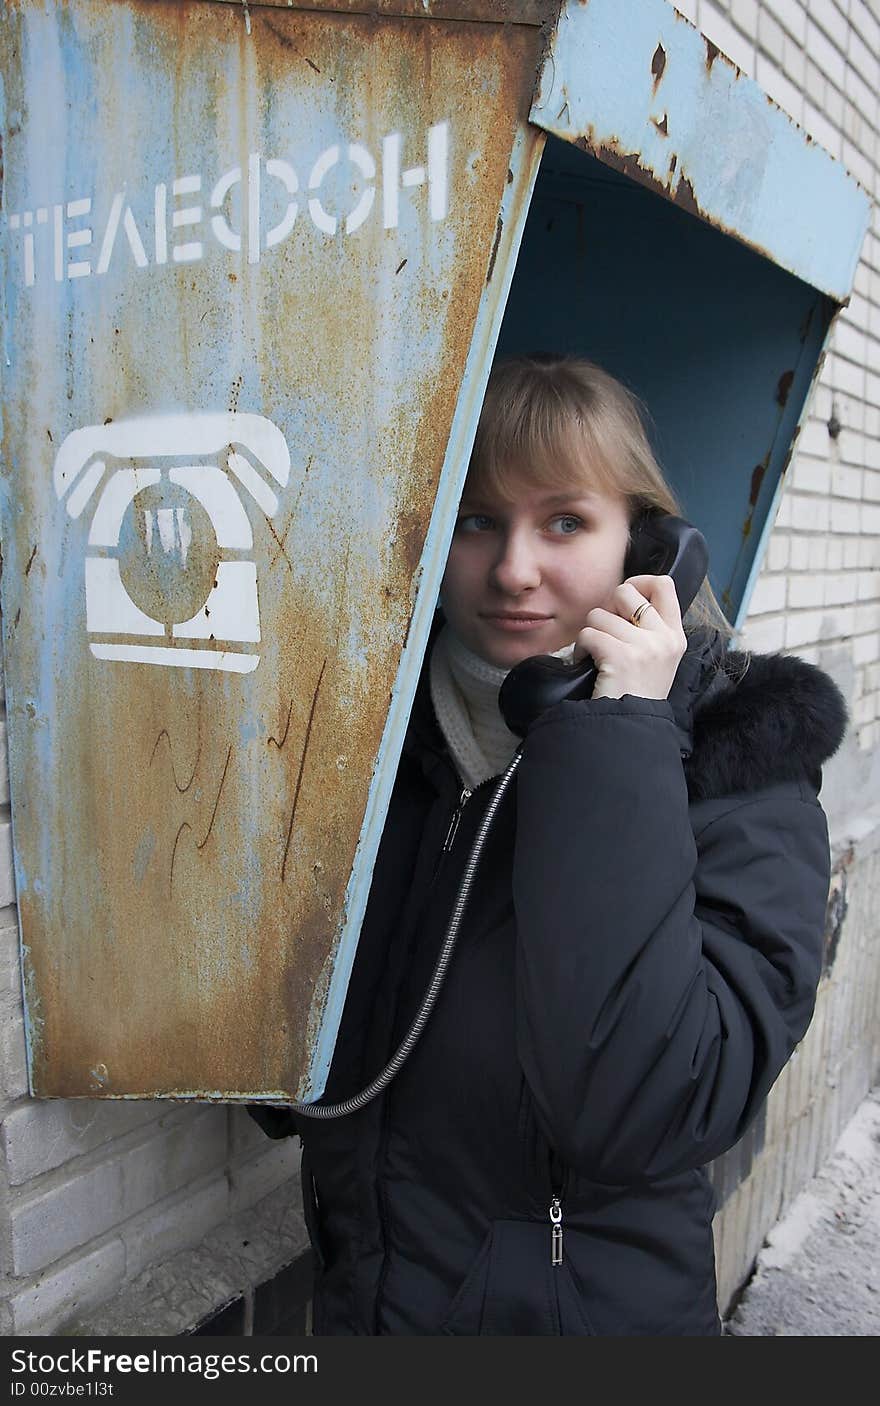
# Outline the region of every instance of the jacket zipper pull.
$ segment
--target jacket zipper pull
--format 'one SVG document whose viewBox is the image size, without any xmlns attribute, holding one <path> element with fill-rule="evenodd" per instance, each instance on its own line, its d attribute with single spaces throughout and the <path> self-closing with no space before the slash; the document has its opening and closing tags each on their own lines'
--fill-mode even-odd
<svg viewBox="0 0 880 1406">
<path fill-rule="evenodd" d="M 551 1265 L 556 1266 L 561 1266 L 563 1262 L 563 1250 L 562 1211 L 559 1197 L 554 1195 L 550 1204 L 549 1213 L 551 1224 Z"/>
<path fill-rule="evenodd" d="M 450 850 L 454 841 L 464 807 L 472 794 L 471 790 L 464 788 L 461 793 L 459 800 L 453 813 L 442 848 L 441 853 L 445 854 Z"/>
</svg>

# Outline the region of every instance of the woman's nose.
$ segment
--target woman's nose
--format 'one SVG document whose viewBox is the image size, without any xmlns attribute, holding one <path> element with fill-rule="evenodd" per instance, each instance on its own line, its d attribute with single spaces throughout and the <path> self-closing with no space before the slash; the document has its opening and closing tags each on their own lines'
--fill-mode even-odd
<svg viewBox="0 0 880 1406">
<path fill-rule="evenodd" d="M 511 596 L 519 594 L 540 584 L 540 566 L 537 554 L 524 535 L 517 533 L 509 533 L 501 537 L 498 553 L 491 568 L 491 583 L 499 590 Z"/>
</svg>

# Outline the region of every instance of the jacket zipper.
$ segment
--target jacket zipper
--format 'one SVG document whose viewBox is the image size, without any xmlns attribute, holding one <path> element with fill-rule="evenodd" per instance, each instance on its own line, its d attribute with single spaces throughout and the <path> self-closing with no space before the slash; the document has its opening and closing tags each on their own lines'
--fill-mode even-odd
<svg viewBox="0 0 880 1406">
<path fill-rule="evenodd" d="M 563 1262 L 563 1238 L 561 1202 L 559 1195 L 554 1195 L 550 1203 L 549 1214 L 551 1226 L 551 1265 L 556 1266 L 561 1266 Z"/>
<path fill-rule="evenodd" d="M 563 1215 L 562 1206 L 569 1179 L 569 1168 L 563 1164 L 551 1147 L 550 1158 L 551 1186 L 551 1199 L 549 1207 L 549 1216 L 551 1231 L 551 1266 L 558 1267 L 563 1264 Z"/>
<path fill-rule="evenodd" d="M 451 849 L 454 842 L 465 806 L 473 793 L 471 789 L 463 787 L 458 801 L 452 815 L 440 853 L 438 860 L 438 868 L 444 857 Z"/>
</svg>

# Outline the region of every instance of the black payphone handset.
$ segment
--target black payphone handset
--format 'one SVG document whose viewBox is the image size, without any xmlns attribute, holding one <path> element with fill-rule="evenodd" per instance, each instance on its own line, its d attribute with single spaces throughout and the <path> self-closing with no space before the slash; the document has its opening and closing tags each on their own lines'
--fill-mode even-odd
<svg viewBox="0 0 880 1406">
<path fill-rule="evenodd" d="M 697 529 L 682 519 L 671 515 L 653 513 L 645 515 L 634 528 L 624 565 L 624 578 L 642 574 L 671 575 L 683 616 L 687 611 L 705 579 L 708 563 L 708 551 L 705 540 Z M 510 671 L 499 690 L 499 706 L 508 728 L 518 736 L 524 737 L 535 718 L 547 708 L 561 701 L 587 699 L 592 694 L 598 671 L 589 655 L 572 666 L 549 654 L 523 660 Z"/>
</svg>

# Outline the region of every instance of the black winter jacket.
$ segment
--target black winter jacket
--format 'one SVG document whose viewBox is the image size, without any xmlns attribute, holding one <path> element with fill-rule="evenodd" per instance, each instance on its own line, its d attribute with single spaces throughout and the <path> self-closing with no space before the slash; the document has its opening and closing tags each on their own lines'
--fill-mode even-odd
<svg viewBox="0 0 880 1406">
<path fill-rule="evenodd" d="M 489 838 L 444 988 L 421 1041 L 388 1091 L 355 1115 L 323 1123 L 264 1108 L 251 1110 L 272 1136 L 295 1130 L 303 1137 L 303 1196 L 317 1267 L 313 1322 L 317 1334 L 713 1335 L 718 1333 L 712 1234 L 713 1196 L 704 1165 L 738 1141 L 809 1024 L 820 970 L 830 860 L 825 819 L 817 799 L 821 764 L 840 742 L 846 720 L 842 698 L 826 675 L 795 657 L 761 657 L 721 656 L 717 640 L 694 636 L 668 700 L 608 699 L 557 705 L 532 726 L 519 770 Z M 335 1101 L 358 1091 L 382 1068 L 409 1027 L 432 972 L 468 853 L 495 782 L 465 797 L 437 726 L 423 676 L 400 763 L 325 1099 Z M 563 1263 L 551 1262 L 551 1206 L 561 1211 Z"/>
</svg>

